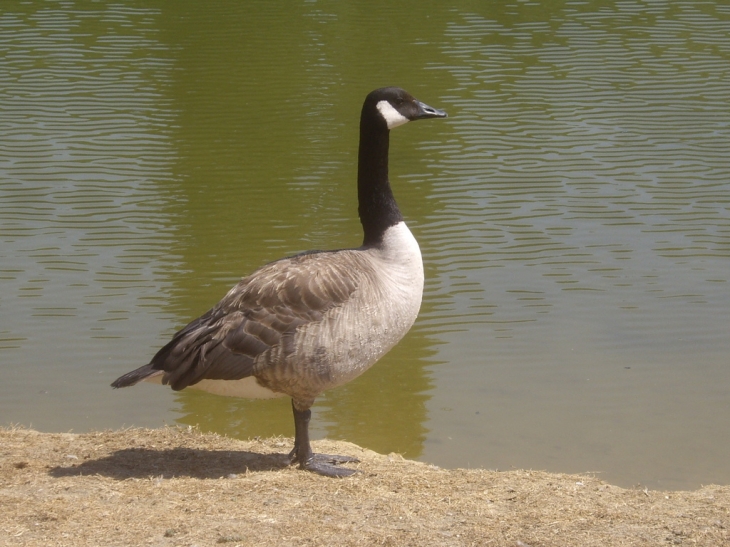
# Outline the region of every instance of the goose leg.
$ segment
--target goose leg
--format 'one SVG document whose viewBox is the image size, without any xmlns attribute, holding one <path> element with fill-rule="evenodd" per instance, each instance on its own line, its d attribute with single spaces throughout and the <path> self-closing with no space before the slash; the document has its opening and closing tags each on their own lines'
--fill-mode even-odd
<svg viewBox="0 0 730 547">
<path fill-rule="evenodd" d="M 339 467 L 335 464 L 346 463 L 355 463 L 359 461 L 355 458 L 337 455 L 314 454 L 311 448 L 308 429 L 312 410 L 308 409 L 302 411 L 298 410 L 292 400 L 295 428 L 295 440 L 294 447 L 289 456 L 291 464 L 298 463 L 300 468 L 328 477 L 345 477 L 355 474 L 355 470 Z"/>
</svg>

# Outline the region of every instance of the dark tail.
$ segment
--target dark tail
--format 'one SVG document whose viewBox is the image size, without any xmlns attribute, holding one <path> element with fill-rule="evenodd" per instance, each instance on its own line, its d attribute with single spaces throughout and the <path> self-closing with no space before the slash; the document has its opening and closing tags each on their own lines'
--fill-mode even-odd
<svg viewBox="0 0 730 547">
<path fill-rule="evenodd" d="M 119 388 L 132 386 L 154 374 L 161 372 L 152 368 L 152 364 L 148 364 L 143 366 L 124 375 L 115 380 L 111 385 L 114 388 Z"/>
</svg>

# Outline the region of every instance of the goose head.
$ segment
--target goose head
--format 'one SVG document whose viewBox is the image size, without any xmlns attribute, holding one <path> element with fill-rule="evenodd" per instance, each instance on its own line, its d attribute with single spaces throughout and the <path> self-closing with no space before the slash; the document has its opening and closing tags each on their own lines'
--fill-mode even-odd
<svg viewBox="0 0 730 547">
<path fill-rule="evenodd" d="M 440 118 L 447 117 L 446 112 L 431 107 L 419 101 L 403 89 L 396 87 L 384 87 L 373 91 L 367 96 L 363 108 L 363 117 L 367 116 L 381 120 L 386 125 L 387 129 L 392 129 L 413 120 L 432 118 Z"/>
</svg>

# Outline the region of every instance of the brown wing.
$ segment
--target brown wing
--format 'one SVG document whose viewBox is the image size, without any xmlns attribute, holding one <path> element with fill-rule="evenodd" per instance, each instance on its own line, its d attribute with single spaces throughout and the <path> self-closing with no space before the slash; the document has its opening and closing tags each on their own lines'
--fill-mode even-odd
<svg viewBox="0 0 730 547">
<path fill-rule="evenodd" d="M 268 264 L 242 280 L 211 310 L 182 329 L 152 358 L 151 365 L 152 369 L 165 371 L 164 382 L 179 390 L 205 379 L 237 380 L 255 374 L 255 361 L 258 356 L 276 346 L 281 345 L 285 356 L 293 351 L 293 336 L 299 326 L 321 320 L 328 309 L 346 302 L 357 288 L 361 278 L 361 271 L 358 267 L 357 250 L 343 250 L 300 254 Z"/>
</svg>

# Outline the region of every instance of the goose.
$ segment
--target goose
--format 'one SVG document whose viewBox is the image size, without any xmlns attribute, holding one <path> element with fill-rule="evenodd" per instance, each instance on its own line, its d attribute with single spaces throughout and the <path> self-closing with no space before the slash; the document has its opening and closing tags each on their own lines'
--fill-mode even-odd
<svg viewBox="0 0 730 547">
<path fill-rule="evenodd" d="M 308 430 L 312 404 L 321 393 L 355 379 L 398 343 L 415 322 L 421 303 L 425 275 L 419 245 L 406 225 L 393 195 L 388 178 L 389 130 L 414 120 L 447 117 L 446 112 L 427 106 L 399 87 L 384 87 L 368 93 L 361 110 L 357 184 L 360 219 L 364 235 L 361 247 L 326 251 L 308 251 L 266 264 L 236 284 L 215 307 L 177 332 L 149 363 L 120 377 L 111 384 L 115 389 L 147 381 L 168 385 L 175 391 L 194 388 L 221 395 L 254 398 L 285 396 L 291 397 L 295 431 L 294 446 L 288 457 L 290 465 L 299 464 L 299 468 L 330 477 L 345 477 L 357 472 L 340 464 L 358 462 L 352 457 L 312 453 Z"/>
</svg>

